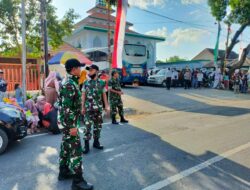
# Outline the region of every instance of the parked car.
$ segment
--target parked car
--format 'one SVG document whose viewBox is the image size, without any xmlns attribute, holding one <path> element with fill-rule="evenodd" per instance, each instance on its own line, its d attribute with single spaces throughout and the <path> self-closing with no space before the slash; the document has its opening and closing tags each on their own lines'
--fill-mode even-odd
<svg viewBox="0 0 250 190">
<path fill-rule="evenodd" d="M 165 78 L 166 74 L 166 69 L 161 69 L 161 70 L 157 72 L 157 74 L 149 76 L 147 80 L 147 83 L 153 85 L 160 85 L 164 87 L 166 87 L 166 76 Z"/>
<path fill-rule="evenodd" d="M 24 138 L 27 134 L 27 123 L 25 115 L 22 110 L 14 106 L 2 103 L 0 103 L 0 154 L 1 154 L 5 151 L 7 147 L 10 142 Z"/>
</svg>

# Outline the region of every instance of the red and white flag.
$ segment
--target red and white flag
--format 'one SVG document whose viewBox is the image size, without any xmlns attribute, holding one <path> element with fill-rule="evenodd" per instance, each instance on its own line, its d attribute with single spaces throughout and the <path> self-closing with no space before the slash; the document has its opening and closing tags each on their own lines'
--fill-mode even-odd
<svg viewBox="0 0 250 190">
<path fill-rule="evenodd" d="M 114 42 L 113 59 L 112 64 L 112 68 L 122 68 L 122 54 L 124 45 L 124 41 L 126 30 L 126 19 L 128 4 L 128 0 L 118 0 L 117 12 L 116 21 L 115 33 Z"/>
</svg>

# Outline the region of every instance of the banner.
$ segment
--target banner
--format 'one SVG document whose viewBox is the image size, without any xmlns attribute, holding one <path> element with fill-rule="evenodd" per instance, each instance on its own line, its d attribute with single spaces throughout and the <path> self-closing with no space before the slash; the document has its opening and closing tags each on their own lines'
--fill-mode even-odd
<svg viewBox="0 0 250 190">
<path fill-rule="evenodd" d="M 214 51 L 214 64 L 217 68 L 218 64 L 217 64 L 219 49 L 219 43 L 220 39 L 221 27 L 220 23 L 218 23 L 219 27 L 218 25 L 218 30 L 217 39 Z"/>
<path fill-rule="evenodd" d="M 116 21 L 115 33 L 114 42 L 113 58 L 112 63 L 112 68 L 122 68 L 122 56 L 124 45 L 124 41 L 126 30 L 126 19 L 128 4 L 128 0 L 118 0 L 117 12 Z"/>
</svg>

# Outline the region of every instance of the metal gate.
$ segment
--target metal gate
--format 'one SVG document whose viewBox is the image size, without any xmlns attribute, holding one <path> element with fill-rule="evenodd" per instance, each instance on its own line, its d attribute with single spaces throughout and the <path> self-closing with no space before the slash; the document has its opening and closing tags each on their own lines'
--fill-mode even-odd
<svg viewBox="0 0 250 190">
<path fill-rule="evenodd" d="M 20 84 L 22 87 L 22 65 L 20 64 L 10 64 L 6 63 L 2 64 L 0 62 L 0 70 L 1 68 L 4 72 L 4 79 L 7 81 L 8 85 L 7 90 L 10 91 L 14 91 L 14 88 L 15 84 Z M 40 66 L 37 64 L 27 64 L 26 69 L 26 80 L 27 90 L 29 91 L 36 90 L 40 90 Z"/>
</svg>

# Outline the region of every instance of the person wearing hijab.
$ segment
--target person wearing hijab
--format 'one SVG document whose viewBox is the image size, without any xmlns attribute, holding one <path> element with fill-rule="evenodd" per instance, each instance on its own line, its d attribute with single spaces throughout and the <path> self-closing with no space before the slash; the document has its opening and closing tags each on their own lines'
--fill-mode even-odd
<svg viewBox="0 0 250 190">
<path fill-rule="evenodd" d="M 45 92 L 46 102 L 50 103 L 51 105 L 55 105 L 54 104 L 57 100 L 59 90 L 60 86 L 60 82 L 59 78 L 60 79 L 57 73 L 55 72 L 50 72 L 48 77 L 45 80 Z"/>
</svg>

